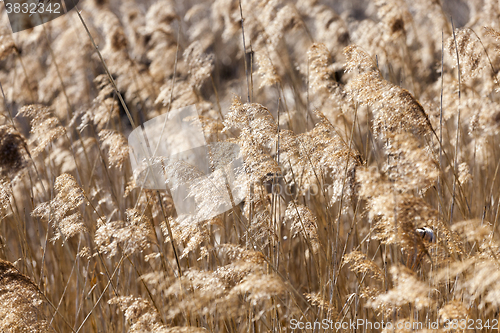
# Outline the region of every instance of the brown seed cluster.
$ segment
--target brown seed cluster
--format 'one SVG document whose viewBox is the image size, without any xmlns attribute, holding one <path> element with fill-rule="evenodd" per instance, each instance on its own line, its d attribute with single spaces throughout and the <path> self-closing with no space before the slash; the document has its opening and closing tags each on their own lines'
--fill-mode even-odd
<svg viewBox="0 0 500 333">
<path fill-rule="evenodd" d="M 498 319 L 500 284 L 500 192 L 500 76 L 499 1 L 368 0 L 364 1 L 280 0 L 186 0 L 97 0 L 80 2 L 77 9 L 43 25 L 11 35 L 7 15 L 0 15 L 0 174 L 0 332 L 283 332 L 293 330 L 294 319 L 303 322 L 416 322 L 441 324 L 473 318 L 484 325 Z M 144 186 L 152 175 L 146 159 L 133 170 L 128 135 L 150 121 L 163 127 L 158 153 L 149 160 L 161 186 L 156 191 Z M 182 127 L 200 123 L 202 162 L 194 160 L 195 153 L 182 148 L 198 140 Z M 189 106 L 197 112 L 172 125 L 180 109 Z M 168 156 L 170 141 L 181 154 Z"/>
</svg>

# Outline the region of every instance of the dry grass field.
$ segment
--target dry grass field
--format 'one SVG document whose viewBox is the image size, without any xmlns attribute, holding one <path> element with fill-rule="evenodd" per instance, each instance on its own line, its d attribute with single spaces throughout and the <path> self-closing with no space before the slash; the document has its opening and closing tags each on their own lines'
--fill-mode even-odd
<svg viewBox="0 0 500 333">
<path fill-rule="evenodd" d="M 500 3 L 493 0 L 375 0 L 371 1 L 273 0 L 81 0 L 76 9 L 56 20 L 13 34 L 3 2 L 0 9 L 0 332 L 337 332 L 498 332 L 500 315 Z M 147 121 L 188 106 L 195 106 L 207 144 L 229 143 L 238 145 L 244 163 L 234 184 L 245 194 L 241 203 L 231 199 L 231 208 L 205 220 L 177 211 L 171 188 L 151 189 L 143 186 L 130 162 L 129 134 Z M 213 187 L 200 185 L 191 188 L 188 196 L 205 209 L 218 200 Z M 212 170 L 230 161 L 222 150 L 209 157 Z M 164 168 L 196 180 L 196 171 Z"/>
</svg>

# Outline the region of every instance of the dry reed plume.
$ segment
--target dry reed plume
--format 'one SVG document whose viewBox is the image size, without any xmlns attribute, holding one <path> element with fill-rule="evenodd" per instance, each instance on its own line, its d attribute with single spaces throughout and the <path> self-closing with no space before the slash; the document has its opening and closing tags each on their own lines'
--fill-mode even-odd
<svg viewBox="0 0 500 333">
<path fill-rule="evenodd" d="M 0 4 L 0 82 L 2 90 L 0 113 L 0 332 L 327 332 L 344 330 L 357 332 L 464 331 L 461 322 L 485 332 L 497 331 L 500 318 L 500 240 L 498 236 L 500 208 L 500 48 L 499 3 L 494 1 L 363 0 L 359 1 L 231 0 L 197 1 L 153 0 L 84 0 L 72 11 L 44 25 L 12 35 L 5 6 Z M 185 106 L 194 106 L 197 114 L 182 120 L 199 126 L 207 146 L 206 171 L 186 161 L 155 157 L 133 170 L 128 135 L 156 116 L 171 116 Z M 177 195 L 180 185 L 167 179 L 188 183 L 184 201 L 196 203 L 196 212 L 181 211 Z M 166 131 L 159 143 L 177 142 L 181 149 L 192 138 Z M 394 325 L 337 329 L 336 323 L 361 321 Z M 155 169 L 167 178 L 157 190 L 145 185 Z M 231 177 L 217 171 L 228 167 L 239 156 L 242 162 Z M 202 179 L 206 172 L 214 174 L 209 183 Z M 417 324 L 416 329 L 407 329 L 404 323 Z M 225 212 L 212 214 L 223 205 Z"/>
</svg>

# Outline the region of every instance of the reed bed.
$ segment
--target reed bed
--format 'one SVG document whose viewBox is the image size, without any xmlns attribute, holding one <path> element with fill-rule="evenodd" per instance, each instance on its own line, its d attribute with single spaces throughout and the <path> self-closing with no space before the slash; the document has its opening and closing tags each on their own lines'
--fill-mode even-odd
<svg viewBox="0 0 500 333">
<path fill-rule="evenodd" d="M 76 9 L 51 22 L 12 35 L 5 7 L 0 4 L 0 81 L 3 99 L 0 108 L 0 332 L 326 332 L 497 331 L 500 312 L 500 145 L 500 29 L 498 1 L 375 0 L 371 1 L 253 0 L 178 1 L 174 0 L 81 0 Z M 236 143 L 243 159 L 242 171 L 235 183 L 244 197 L 225 212 L 204 220 L 178 212 L 170 189 L 145 189 L 131 165 L 128 135 L 147 121 L 187 106 L 195 106 L 207 144 Z M 203 206 L 216 198 L 212 187 L 198 186 L 190 193 Z M 209 161 L 214 169 L 228 162 L 222 151 Z M 336 323 L 362 323 L 354 328 Z M 186 178 L 197 174 L 185 169 Z"/>
</svg>

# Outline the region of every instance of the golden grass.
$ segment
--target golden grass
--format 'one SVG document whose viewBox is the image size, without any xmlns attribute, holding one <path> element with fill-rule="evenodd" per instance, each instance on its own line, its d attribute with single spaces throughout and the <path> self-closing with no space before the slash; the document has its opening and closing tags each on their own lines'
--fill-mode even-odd
<svg viewBox="0 0 500 333">
<path fill-rule="evenodd" d="M 293 322 L 420 322 L 424 332 L 438 321 L 441 332 L 451 320 L 488 324 L 484 331 L 496 331 L 500 314 L 500 216 L 500 102 L 498 72 L 500 65 L 499 2 L 458 1 L 455 9 L 446 1 L 373 0 L 358 6 L 342 0 L 332 6 L 320 0 L 288 1 L 241 0 L 189 1 L 157 0 L 83 0 L 75 10 L 49 23 L 12 35 L 4 6 L 0 4 L 0 81 L 2 89 L 0 117 L 0 332 L 291 332 Z M 205 220 L 177 212 L 171 191 L 146 189 L 131 167 L 127 135 L 146 121 L 189 105 L 195 105 L 207 143 L 223 142 L 208 159 L 213 170 L 232 160 L 223 145 L 238 144 L 244 163 L 235 183 L 245 198 L 226 212 Z M 201 184 L 189 193 L 208 214 L 219 191 Z M 199 171 L 185 166 L 185 179 L 196 178 Z M 179 164 L 169 164 L 164 171 L 180 173 Z M 314 332 L 336 331 L 321 324 Z M 382 330 L 363 327 L 358 332 Z"/>
</svg>

